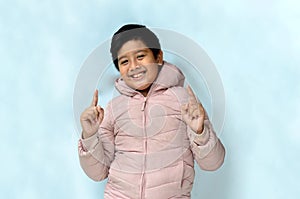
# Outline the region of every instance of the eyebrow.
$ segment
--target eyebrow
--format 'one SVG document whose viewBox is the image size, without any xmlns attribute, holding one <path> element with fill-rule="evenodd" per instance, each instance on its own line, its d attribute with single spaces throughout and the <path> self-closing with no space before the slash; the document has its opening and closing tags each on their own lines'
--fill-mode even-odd
<svg viewBox="0 0 300 199">
<path fill-rule="evenodd" d="M 147 52 L 146 47 L 145 49 L 142 49 L 134 51 L 133 50 L 134 54 L 136 54 L 142 52 Z M 118 61 L 126 57 L 126 55 L 122 55 L 124 56 L 118 57 Z M 132 52 L 132 51 L 128 51 L 131 52 Z"/>
</svg>

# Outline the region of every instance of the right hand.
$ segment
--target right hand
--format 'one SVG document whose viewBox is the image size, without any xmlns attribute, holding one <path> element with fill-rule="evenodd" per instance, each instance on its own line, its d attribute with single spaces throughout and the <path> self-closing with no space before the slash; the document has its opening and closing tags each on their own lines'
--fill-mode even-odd
<svg viewBox="0 0 300 199">
<path fill-rule="evenodd" d="M 90 106 L 82 113 L 80 117 L 80 121 L 83 132 L 82 131 L 82 136 L 84 139 L 92 136 L 97 132 L 100 125 L 103 119 L 104 115 L 104 109 L 97 105 L 98 103 L 98 90 L 95 90 L 92 102 Z"/>
</svg>

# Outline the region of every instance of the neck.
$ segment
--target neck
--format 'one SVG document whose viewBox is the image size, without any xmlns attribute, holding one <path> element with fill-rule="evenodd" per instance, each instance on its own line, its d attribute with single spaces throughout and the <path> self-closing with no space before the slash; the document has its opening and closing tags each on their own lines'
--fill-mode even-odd
<svg viewBox="0 0 300 199">
<path fill-rule="evenodd" d="M 147 96 L 152 84 L 149 86 L 149 87 L 143 90 L 136 90 L 139 92 L 145 97 L 147 97 Z"/>
</svg>

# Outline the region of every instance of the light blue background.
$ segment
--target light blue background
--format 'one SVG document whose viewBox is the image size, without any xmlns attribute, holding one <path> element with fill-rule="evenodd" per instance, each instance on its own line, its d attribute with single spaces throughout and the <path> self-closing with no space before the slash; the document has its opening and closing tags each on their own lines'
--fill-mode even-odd
<svg viewBox="0 0 300 199">
<path fill-rule="evenodd" d="M 108 1 L 53 1 L 21 0 L 19 1 L 0 1 L 0 54 L 1 62 L 0 79 L 0 115 L 1 129 L 0 198 L 44 199 L 51 198 L 102 198 L 104 182 L 96 183 L 89 179 L 80 168 L 77 155 L 77 142 L 78 138 L 73 117 L 72 102 L 73 91 L 76 78 L 82 64 L 89 54 L 100 44 L 111 36 L 113 32 L 126 23 L 143 23 L 150 27 L 170 29 L 188 36 L 201 45 L 214 62 L 223 81 L 226 95 L 226 120 L 223 132 L 220 137 L 226 147 L 227 155 L 223 167 L 216 172 L 204 172 L 198 170 L 192 198 L 234 199 L 273 198 L 298 198 L 300 194 L 299 188 L 300 112 L 300 60 L 299 56 L 300 48 L 300 5 L 297 0 L 265 1 L 248 0 L 210 1 L 199 0 L 189 1 Z"/>
</svg>

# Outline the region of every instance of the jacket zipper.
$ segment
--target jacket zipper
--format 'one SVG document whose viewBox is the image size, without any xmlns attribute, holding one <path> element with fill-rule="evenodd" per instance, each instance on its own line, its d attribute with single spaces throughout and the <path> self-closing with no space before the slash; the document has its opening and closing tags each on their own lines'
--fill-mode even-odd
<svg viewBox="0 0 300 199">
<path fill-rule="evenodd" d="M 145 109 L 147 98 L 148 97 L 144 97 L 144 99 L 141 109 L 141 111 L 144 111 Z"/>
<path fill-rule="evenodd" d="M 145 129 L 146 125 L 146 116 L 145 109 L 146 105 L 147 97 L 144 97 L 144 99 L 141 110 L 143 113 L 143 141 L 145 152 L 143 162 L 144 163 L 143 166 L 141 180 L 141 199 L 145 198 L 145 184 L 146 178 L 145 180 L 146 160 L 147 148 L 147 144 L 146 127 Z"/>
</svg>

